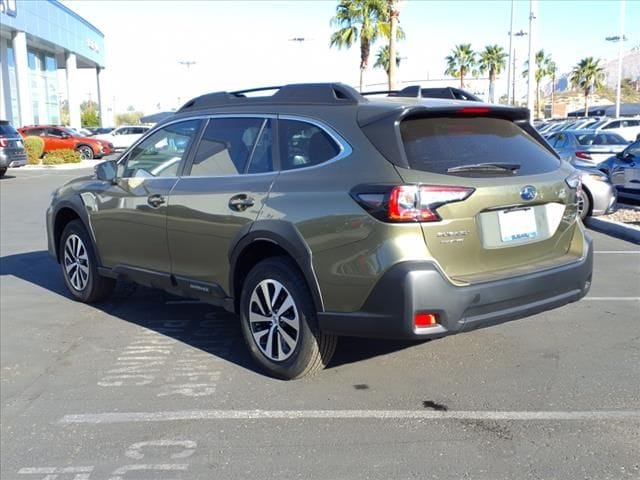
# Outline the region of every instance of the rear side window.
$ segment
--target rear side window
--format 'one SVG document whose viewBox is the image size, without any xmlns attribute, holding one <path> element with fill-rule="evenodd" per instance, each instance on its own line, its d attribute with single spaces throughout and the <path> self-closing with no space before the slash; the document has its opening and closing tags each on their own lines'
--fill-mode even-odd
<svg viewBox="0 0 640 480">
<path fill-rule="evenodd" d="M 7 123 L 0 123 L 0 135 L 5 136 L 9 136 L 18 137 L 20 136 L 16 129 L 14 127 Z"/>
<path fill-rule="evenodd" d="M 454 117 L 439 117 L 435 118 L 410 118 L 403 121 L 400 126 L 401 134 L 410 168 L 433 173 L 447 174 L 449 168 L 486 163 L 519 164 L 517 175 L 526 175 L 542 173 L 554 170 L 559 167 L 559 161 L 549 151 L 515 123 L 502 119 L 483 117 L 464 118 Z M 454 173 L 460 176 L 501 176 L 494 171 L 480 172 Z"/>
<path fill-rule="evenodd" d="M 332 138 L 324 131 L 320 128 L 312 124 L 306 122 L 294 120 L 280 120 L 278 125 L 279 131 L 279 140 L 280 156 L 282 164 L 282 170 L 289 170 L 307 167 L 320 164 L 336 157 L 340 152 L 340 148 Z"/>
<path fill-rule="evenodd" d="M 213 118 L 209 122 L 204 132 L 193 159 L 190 175 L 195 176 L 221 176 L 236 175 L 246 173 L 262 173 L 272 171 L 273 167 L 272 162 L 271 120 L 260 118 Z"/>
<path fill-rule="evenodd" d="M 580 145 L 586 146 L 593 145 L 623 145 L 628 143 L 624 138 L 619 135 L 611 133 L 600 133 L 598 134 L 581 134 L 576 136 Z"/>
</svg>

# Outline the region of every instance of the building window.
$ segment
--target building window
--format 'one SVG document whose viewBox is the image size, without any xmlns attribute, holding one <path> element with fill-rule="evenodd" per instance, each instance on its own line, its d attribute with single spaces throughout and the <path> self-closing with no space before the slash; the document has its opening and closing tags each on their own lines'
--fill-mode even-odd
<svg viewBox="0 0 640 480">
<path fill-rule="evenodd" d="M 14 52 L 10 42 L 8 40 L 6 45 L 7 57 L 8 78 L 9 86 L 9 102 L 10 112 L 7 112 L 13 125 L 17 127 L 21 125 L 20 118 L 17 84 L 17 79 Z"/>
</svg>

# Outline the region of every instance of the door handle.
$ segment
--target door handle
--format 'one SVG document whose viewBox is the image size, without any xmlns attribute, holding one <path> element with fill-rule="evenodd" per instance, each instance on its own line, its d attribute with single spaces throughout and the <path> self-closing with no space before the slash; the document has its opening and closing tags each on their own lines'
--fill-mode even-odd
<svg viewBox="0 0 640 480">
<path fill-rule="evenodd" d="M 232 197 L 229 201 L 229 208 L 235 211 L 243 211 L 250 207 L 254 205 L 255 201 L 252 197 L 250 197 L 245 194 L 239 194 Z"/>
<path fill-rule="evenodd" d="M 150 195 L 147 199 L 147 203 L 153 208 L 157 208 L 166 202 L 166 198 L 163 196 L 159 194 L 153 194 L 155 195 Z"/>
</svg>

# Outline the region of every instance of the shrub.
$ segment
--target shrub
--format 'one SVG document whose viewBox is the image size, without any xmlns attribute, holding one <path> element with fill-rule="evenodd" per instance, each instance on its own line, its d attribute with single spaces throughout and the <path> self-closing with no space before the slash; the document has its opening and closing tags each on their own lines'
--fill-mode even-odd
<svg viewBox="0 0 640 480">
<path fill-rule="evenodd" d="M 44 149 L 44 141 L 42 138 L 35 136 L 28 136 L 24 139 L 24 143 L 28 158 L 28 164 L 33 165 L 37 165 L 41 163 L 40 159 L 42 156 Z"/>
<path fill-rule="evenodd" d="M 52 151 L 46 154 L 43 160 L 43 164 L 47 165 L 51 165 L 67 163 L 81 163 L 81 157 L 80 153 L 74 150 L 70 149 L 61 149 Z"/>
</svg>

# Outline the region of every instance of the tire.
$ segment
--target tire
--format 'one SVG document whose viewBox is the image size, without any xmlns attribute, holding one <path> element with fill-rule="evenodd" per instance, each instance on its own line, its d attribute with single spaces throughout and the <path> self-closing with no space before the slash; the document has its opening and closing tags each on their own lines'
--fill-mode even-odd
<svg viewBox="0 0 640 480">
<path fill-rule="evenodd" d="M 0 179 L 2 176 L 3 178 L 6 173 L 7 169 L 6 167 L 2 167 L 1 169 L 0 167 Z"/>
<path fill-rule="evenodd" d="M 90 160 L 94 158 L 94 153 L 91 147 L 90 147 L 86 145 L 81 145 L 76 148 L 76 150 L 80 153 L 82 160 Z"/>
<path fill-rule="evenodd" d="M 592 206 L 590 196 L 587 192 L 583 187 L 580 191 L 577 199 L 578 205 L 578 214 L 581 220 L 585 220 L 591 213 Z"/>
<path fill-rule="evenodd" d="M 66 225 L 61 236 L 59 247 L 61 268 L 66 287 L 76 300 L 86 303 L 98 302 L 106 298 L 112 292 L 116 280 L 102 276 L 98 272 L 98 264 L 91 240 L 84 226 L 80 220 L 73 220 Z"/>
<path fill-rule="evenodd" d="M 286 257 L 273 257 L 259 263 L 250 271 L 243 284 L 240 302 L 240 316 L 242 332 L 252 357 L 270 376 L 286 380 L 299 378 L 319 372 L 328 364 L 336 348 L 337 337 L 323 333 L 319 330 L 315 308 L 311 295 L 304 278 L 293 261 Z"/>
</svg>

